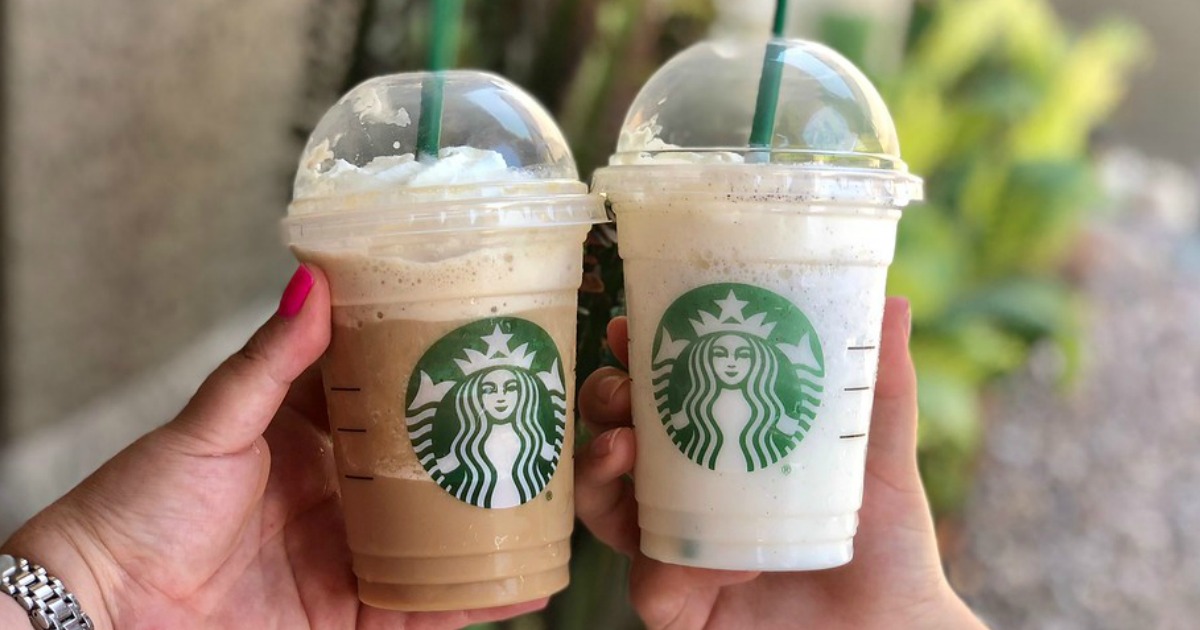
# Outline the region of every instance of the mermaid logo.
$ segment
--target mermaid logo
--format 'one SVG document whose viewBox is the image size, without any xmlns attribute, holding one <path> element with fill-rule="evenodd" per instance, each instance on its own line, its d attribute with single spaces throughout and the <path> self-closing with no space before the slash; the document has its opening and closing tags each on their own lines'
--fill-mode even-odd
<svg viewBox="0 0 1200 630">
<path fill-rule="evenodd" d="M 696 463 L 716 471 L 758 471 L 775 464 L 798 445 L 817 418 L 825 373 L 824 360 L 818 334 L 803 313 L 786 299 L 762 288 L 740 284 L 714 284 L 695 289 L 678 298 L 664 313 L 653 346 L 652 377 L 656 405 L 668 435 L 683 454 Z"/>
<path fill-rule="evenodd" d="M 486 508 L 505 508 L 524 504 L 540 494 L 554 474 L 564 442 L 566 415 L 566 398 L 561 359 L 552 338 L 534 323 L 517 318 L 501 317 L 474 322 L 449 333 L 427 350 L 415 368 L 407 389 L 406 422 L 416 455 L 431 478 L 450 494 L 467 503 Z"/>
</svg>

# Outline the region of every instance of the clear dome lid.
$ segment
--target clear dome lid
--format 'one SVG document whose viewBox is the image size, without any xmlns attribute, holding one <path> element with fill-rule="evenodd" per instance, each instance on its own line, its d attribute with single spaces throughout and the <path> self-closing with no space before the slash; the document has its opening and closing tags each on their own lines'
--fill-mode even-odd
<svg viewBox="0 0 1200 630">
<path fill-rule="evenodd" d="M 853 203 L 898 208 L 924 197 L 921 179 L 910 175 L 902 159 L 895 125 L 878 91 L 852 63 L 828 47 L 804 40 L 774 39 L 769 41 L 717 40 L 698 43 L 671 59 L 643 87 L 629 110 L 609 166 L 596 171 L 594 189 L 611 199 L 648 192 L 694 192 L 721 189 L 734 193 L 765 194 L 817 202 Z M 764 112 L 773 110 L 775 117 L 759 115 L 760 83 L 768 69 L 779 79 L 776 99 L 770 89 L 762 91 Z"/>
<path fill-rule="evenodd" d="M 849 61 L 825 45 L 802 40 L 776 39 L 769 44 L 761 41 L 722 40 L 701 42 L 668 61 L 644 86 L 628 112 L 611 165 L 630 164 L 669 160 L 673 154 L 720 153 L 713 161 L 736 161 L 753 153 L 760 156 L 750 162 L 829 164 L 904 171 L 896 130 L 884 102 L 870 81 Z M 775 120 L 769 143 L 769 160 L 764 147 L 752 147 L 750 142 L 765 54 L 777 55 L 780 71 Z"/>
<path fill-rule="evenodd" d="M 330 108 L 317 125 L 302 154 L 294 186 L 294 197 L 283 223 L 288 244 L 302 247 L 343 248 L 416 234 L 589 225 L 607 220 L 602 200 L 580 181 L 569 147 L 554 120 L 534 98 L 503 78 L 476 70 L 398 74 L 371 79 L 355 87 Z M 430 103 L 429 110 L 436 111 L 441 100 L 440 130 L 422 132 L 422 103 Z"/>
<path fill-rule="evenodd" d="M 410 199 L 491 197 L 499 191 L 509 194 L 530 184 L 560 184 L 573 190 L 581 185 L 569 147 L 554 120 L 536 100 L 520 88 L 497 75 L 475 71 L 447 71 L 436 75 L 427 72 L 390 75 L 367 80 L 347 93 L 320 119 L 303 152 L 294 185 L 293 215 L 312 210 L 302 201 L 384 192 L 395 198 L 398 192 Z M 442 113 L 436 154 L 424 153 L 418 148 L 421 124 L 423 87 L 441 80 Z"/>
</svg>

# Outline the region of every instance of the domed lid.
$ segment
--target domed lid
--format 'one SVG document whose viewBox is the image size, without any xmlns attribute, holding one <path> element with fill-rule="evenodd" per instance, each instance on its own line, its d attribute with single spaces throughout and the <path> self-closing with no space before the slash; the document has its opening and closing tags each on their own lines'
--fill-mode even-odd
<svg viewBox="0 0 1200 630">
<path fill-rule="evenodd" d="M 392 199 L 399 190 L 406 199 L 453 198 L 458 199 L 494 196 L 498 187 L 511 193 L 509 185 L 561 183 L 574 190 L 579 188 L 577 171 L 567 143 L 551 116 L 526 92 L 501 77 L 477 71 L 451 71 L 434 74 L 426 72 L 383 76 L 361 83 L 340 99 L 321 119 L 304 149 L 294 185 L 295 202 L 386 191 Z M 431 111 L 437 110 L 430 97 L 441 99 L 440 136 L 434 135 L 433 150 L 421 151 L 422 103 L 429 103 Z M 312 210 L 306 204 L 293 203 L 292 215 Z"/>
<path fill-rule="evenodd" d="M 686 50 L 665 64 L 642 89 L 628 112 L 612 164 L 640 163 L 661 154 L 667 158 L 670 153 L 721 152 L 744 156 L 750 152 L 762 153 L 765 147 L 750 144 L 761 78 L 764 71 L 764 43 L 727 40 L 703 42 Z M 807 40 L 773 40 L 766 54 L 775 56 L 780 65 L 774 125 L 768 138 L 771 163 L 821 163 L 904 170 L 895 126 L 876 88 L 852 63 L 828 47 Z"/>
<path fill-rule="evenodd" d="M 898 209 L 924 197 L 923 185 L 900 159 L 900 144 L 891 117 L 876 88 L 847 59 L 818 43 L 777 38 L 769 42 L 708 41 L 685 50 L 656 72 L 631 105 L 609 166 L 596 171 L 593 189 L 617 203 L 621 198 L 641 198 L 645 193 L 747 194 L 814 203 L 856 204 Z"/>
</svg>

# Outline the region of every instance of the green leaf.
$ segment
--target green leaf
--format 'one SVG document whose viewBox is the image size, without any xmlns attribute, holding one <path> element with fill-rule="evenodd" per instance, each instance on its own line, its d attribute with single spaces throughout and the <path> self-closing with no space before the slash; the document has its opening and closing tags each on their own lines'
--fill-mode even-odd
<svg viewBox="0 0 1200 630">
<path fill-rule="evenodd" d="M 942 517 L 958 513 L 969 495 L 972 486 L 975 455 L 974 447 L 967 449 L 944 446 L 937 448 L 922 449 L 919 461 L 919 466 L 925 488 L 934 516 L 940 520 Z"/>
<path fill-rule="evenodd" d="M 1064 330 L 1075 329 L 1077 306 L 1072 290 L 1060 279 L 1041 277 L 1016 277 L 1006 279 L 981 287 L 957 300 L 945 314 L 944 325 L 949 329 L 970 327 L 975 321 L 985 321 L 1021 337 L 1028 343 L 1040 339 L 1060 336 Z"/>
<path fill-rule="evenodd" d="M 922 205 L 909 208 L 899 224 L 896 255 L 889 272 L 888 294 L 906 296 L 912 305 L 913 321 L 918 324 L 934 320 L 946 309 L 961 286 L 963 279 L 961 261 L 970 254 L 962 248 L 963 242 L 956 234 L 953 222 L 947 218 L 945 212 L 933 205 Z"/>
<path fill-rule="evenodd" d="M 933 366 L 918 367 L 920 424 L 919 441 L 923 449 L 947 447 L 966 450 L 974 449 L 980 434 L 980 415 L 978 393 L 978 382 L 970 376 L 976 366 L 965 366 L 962 372 L 949 371 Z"/>
<path fill-rule="evenodd" d="M 1046 98 L 1032 115 L 1014 130 L 1011 145 L 1014 157 L 1025 160 L 1072 159 L 1085 151 L 1090 133 L 1101 121 L 1109 116 L 1125 94 L 1127 72 L 1145 57 L 1145 39 L 1139 28 L 1123 22 L 1109 22 L 1083 36 L 1056 67 L 1050 82 L 1051 88 Z"/>
<path fill-rule="evenodd" d="M 1067 161 L 1020 163 L 1013 166 L 1007 176 L 1001 200 L 990 220 L 990 229 L 980 244 L 983 277 L 1002 277 L 1016 272 L 1036 275 L 1054 271 L 1071 251 L 1079 232 L 1084 209 L 1098 197 L 1092 167 L 1084 158 Z"/>
<path fill-rule="evenodd" d="M 932 25 L 925 31 L 923 40 L 916 44 L 912 58 L 913 62 L 930 80 L 934 87 L 945 87 L 954 83 L 976 63 L 996 41 L 1006 26 L 1007 16 L 1006 5 L 1010 0 L 943 0 L 939 5 L 939 12 Z"/>
<path fill-rule="evenodd" d="M 988 376 L 1006 374 L 1018 369 L 1024 364 L 1028 354 L 1028 343 L 1026 339 L 1003 327 L 1002 323 L 991 320 L 979 319 L 967 323 L 954 330 L 952 336 L 959 351 L 983 373 Z"/>
</svg>

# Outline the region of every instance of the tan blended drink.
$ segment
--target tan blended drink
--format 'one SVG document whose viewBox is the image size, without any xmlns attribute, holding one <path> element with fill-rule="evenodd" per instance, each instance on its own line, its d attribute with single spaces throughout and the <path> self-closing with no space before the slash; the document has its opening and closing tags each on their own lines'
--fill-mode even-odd
<svg viewBox="0 0 1200 630">
<path fill-rule="evenodd" d="M 303 161 L 287 226 L 296 257 L 324 269 L 331 281 L 334 333 L 323 370 L 349 543 L 362 602 L 397 610 L 448 610 L 498 606 L 542 598 L 566 587 L 573 513 L 572 442 L 576 291 L 582 274 L 581 245 L 590 224 L 605 216 L 597 199 L 587 195 L 557 128 L 531 98 L 501 79 L 480 73 L 446 72 L 444 148 L 437 159 L 422 161 L 410 156 L 416 133 L 408 110 L 419 102 L 421 75 L 388 76 L 359 86 L 334 106 L 313 135 Z"/>
</svg>

